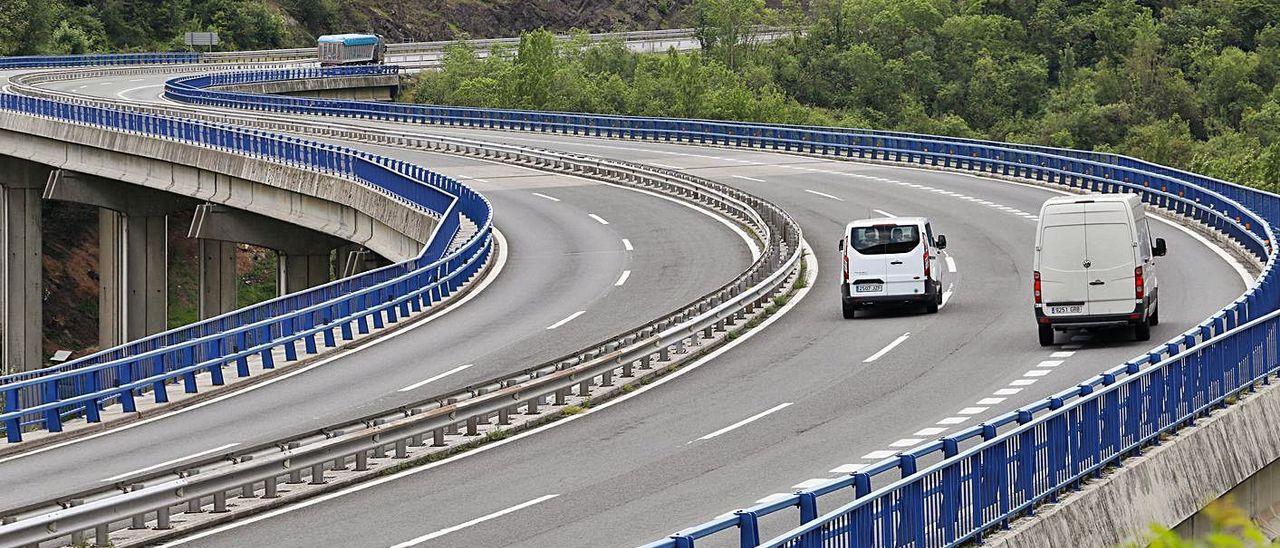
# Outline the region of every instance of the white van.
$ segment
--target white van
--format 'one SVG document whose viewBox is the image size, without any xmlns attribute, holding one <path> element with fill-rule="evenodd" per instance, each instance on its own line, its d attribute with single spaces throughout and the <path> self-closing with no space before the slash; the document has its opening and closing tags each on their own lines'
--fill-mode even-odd
<svg viewBox="0 0 1280 548">
<path fill-rule="evenodd" d="M 839 243 L 839 249 L 842 254 L 842 273 L 841 284 L 843 317 L 847 319 L 854 319 L 857 309 L 883 305 L 906 304 L 923 304 L 928 313 L 936 313 L 942 302 L 942 270 L 938 259 L 941 250 L 946 248 L 946 238 L 942 234 L 935 237 L 928 219 L 921 217 L 896 217 L 860 220 L 848 224 Z"/>
<path fill-rule="evenodd" d="M 1053 345 L 1055 332 L 1071 329 L 1122 326 L 1133 326 L 1137 340 L 1150 340 L 1150 327 L 1159 323 L 1158 284 L 1155 257 L 1165 256 L 1167 246 L 1162 238 L 1152 238 L 1144 206 L 1137 194 L 1054 197 L 1045 202 L 1041 209 L 1037 231 L 1033 273 L 1034 306 L 1041 346 Z"/>
</svg>

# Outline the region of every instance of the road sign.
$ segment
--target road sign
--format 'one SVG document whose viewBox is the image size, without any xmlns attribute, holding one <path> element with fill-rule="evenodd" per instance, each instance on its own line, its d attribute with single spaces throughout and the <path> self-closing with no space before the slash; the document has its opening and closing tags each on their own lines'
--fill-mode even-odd
<svg viewBox="0 0 1280 548">
<path fill-rule="evenodd" d="M 219 44 L 219 38 L 217 32 L 186 32 L 184 38 L 185 44 L 191 46 L 211 46 Z"/>
</svg>

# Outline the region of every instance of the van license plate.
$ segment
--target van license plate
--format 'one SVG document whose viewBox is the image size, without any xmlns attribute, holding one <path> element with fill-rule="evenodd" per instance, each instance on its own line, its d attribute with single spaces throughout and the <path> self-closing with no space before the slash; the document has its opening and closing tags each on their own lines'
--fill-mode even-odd
<svg viewBox="0 0 1280 548">
<path fill-rule="evenodd" d="M 859 293 L 876 292 L 880 292 L 884 289 L 882 284 L 859 284 L 855 286 L 855 292 Z"/>
<path fill-rule="evenodd" d="M 1050 314 L 1079 314 L 1083 313 L 1083 305 L 1068 305 L 1066 306 L 1050 306 Z"/>
</svg>

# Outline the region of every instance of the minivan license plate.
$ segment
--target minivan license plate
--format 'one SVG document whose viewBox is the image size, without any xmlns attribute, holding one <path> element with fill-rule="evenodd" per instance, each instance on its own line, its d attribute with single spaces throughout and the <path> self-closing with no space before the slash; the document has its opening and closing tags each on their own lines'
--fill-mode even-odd
<svg viewBox="0 0 1280 548">
<path fill-rule="evenodd" d="M 1065 306 L 1050 306 L 1050 314 L 1079 314 L 1083 313 L 1083 305 L 1067 305 Z"/>
<path fill-rule="evenodd" d="M 880 292 L 884 289 L 882 284 L 859 284 L 855 286 L 855 292 L 861 293 L 872 292 Z"/>
</svg>

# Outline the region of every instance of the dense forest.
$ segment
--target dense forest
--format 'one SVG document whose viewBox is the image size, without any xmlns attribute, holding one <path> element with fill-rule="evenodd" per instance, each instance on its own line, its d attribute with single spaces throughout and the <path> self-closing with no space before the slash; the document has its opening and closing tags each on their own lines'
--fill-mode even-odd
<svg viewBox="0 0 1280 548">
<path fill-rule="evenodd" d="M 408 93 L 414 101 L 465 105 L 814 124 L 901 130 L 1114 151 L 1274 190 L 1280 180 L 1280 6 L 1277 0 L 1083 0 L 816 0 L 769 9 L 762 0 L 695 0 L 689 8 L 705 48 L 702 53 L 637 55 L 616 42 L 556 44 L 546 32 L 527 33 L 517 49 L 483 59 L 464 43 L 450 48 L 442 72 L 424 73 Z M 784 25 L 797 31 L 784 39 L 767 42 L 752 38 L 753 25 Z"/>
</svg>

